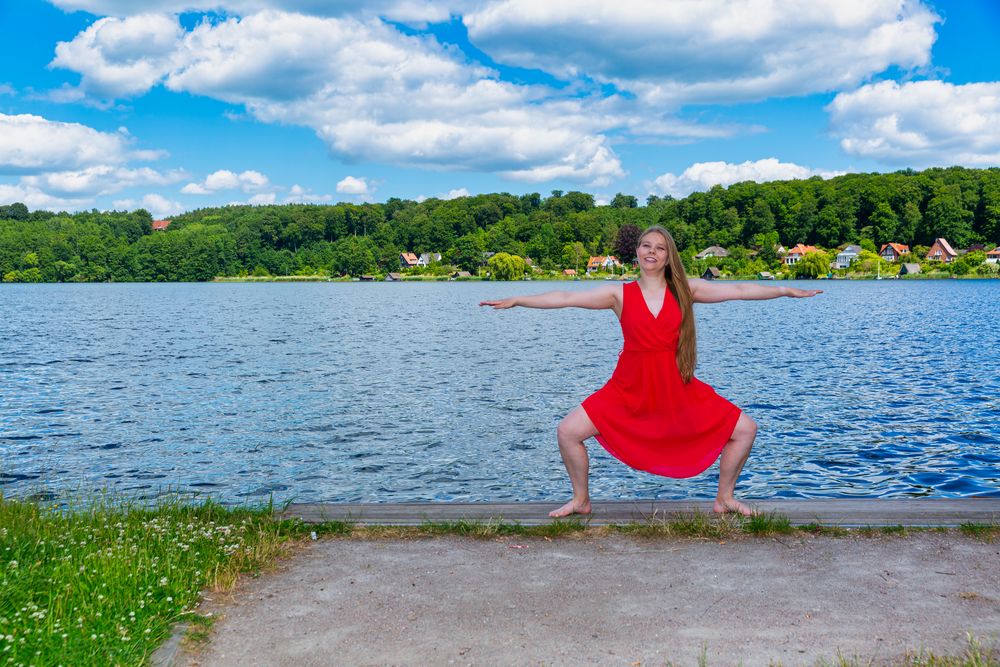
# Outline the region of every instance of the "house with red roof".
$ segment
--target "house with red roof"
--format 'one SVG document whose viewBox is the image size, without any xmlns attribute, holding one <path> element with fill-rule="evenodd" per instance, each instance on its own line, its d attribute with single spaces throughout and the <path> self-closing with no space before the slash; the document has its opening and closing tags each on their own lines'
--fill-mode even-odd
<svg viewBox="0 0 1000 667">
<path fill-rule="evenodd" d="M 1000 246 L 998 246 L 990 251 L 986 252 L 986 262 L 991 263 L 1000 263 Z"/>
<path fill-rule="evenodd" d="M 938 237 L 928 251 L 927 256 L 927 260 L 938 261 L 942 261 L 946 263 L 952 263 L 958 255 L 952 248 L 946 239 Z"/>
<path fill-rule="evenodd" d="M 895 262 L 902 256 L 910 253 L 910 249 L 908 245 L 895 243 L 886 243 L 880 248 L 879 255 L 885 260 L 891 262 Z"/>
<path fill-rule="evenodd" d="M 165 231 L 172 221 L 168 219 L 163 220 L 154 220 L 152 223 L 152 231 Z"/>
<path fill-rule="evenodd" d="M 788 251 L 783 260 L 785 265 L 792 265 L 797 264 L 808 252 L 819 252 L 818 248 L 810 245 L 805 245 L 800 243 L 788 250 Z"/>
<path fill-rule="evenodd" d="M 587 273 L 602 270 L 609 271 L 621 266 L 621 264 L 617 258 L 609 255 L 610 256 L 593 256 L 589 257 L 587 267 Z"/>
<path fill-rule="evenodd" d="M 416 267 L 419 262 L 419 258 L 415 253 L 409 252 L 400 253 L 400 268 L 409 268 Z"/>
</svg>

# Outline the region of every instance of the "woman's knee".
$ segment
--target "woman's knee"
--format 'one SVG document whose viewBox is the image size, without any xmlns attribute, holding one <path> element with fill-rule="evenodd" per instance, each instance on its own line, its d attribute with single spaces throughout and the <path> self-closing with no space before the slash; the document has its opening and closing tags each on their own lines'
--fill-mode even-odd
<svg viewBox="0 0 1000 667">
<path fill-rule="evenodd" d="M 557 427 L 557 438 L 561 441 L 568 440 L 580 442 L 596 434 L 597 431 L 583 409 L 578 407 L 563 418 L 559 423 Z"/>
<path fill-rule="evenodd" d="M 745 413 L 742 413 L 737 425 L 735 434 L 751 441 L 752 442 L 756 437 L 758 430 L 758 426 L 755 420 L 754 420 Z"/>
</svg>

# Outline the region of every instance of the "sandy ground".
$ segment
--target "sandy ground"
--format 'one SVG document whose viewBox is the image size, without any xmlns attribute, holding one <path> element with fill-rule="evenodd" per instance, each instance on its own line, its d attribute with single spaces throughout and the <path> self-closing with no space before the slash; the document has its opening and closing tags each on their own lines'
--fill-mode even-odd
<svg viewBox="0 0 1000 667">
<path fill-rule="evenodd" d="M 176 664 L 208 666 L 289 665 L 696 665 L 703 654 L 709 665 L 809 665 L 843 656 L 888 663 L 922 648 L 940 655 L 958 655 L 966 648 L 966 632 L 996 644 L 1000 638 L 1000 542 L 985 543 L 955 534 L 918 533 L 903 537 L 822 537 L 740 538 L 729 541 L 603 537 L 469 539 L 453 537 L 400 540 L 331 539 L 314 542 L 276 570 L 242 584 L 235 593 L 213 600 L 208 606 L 218 617 L 211 641 L 196 654 L 181 653 Z"/>
</svg>

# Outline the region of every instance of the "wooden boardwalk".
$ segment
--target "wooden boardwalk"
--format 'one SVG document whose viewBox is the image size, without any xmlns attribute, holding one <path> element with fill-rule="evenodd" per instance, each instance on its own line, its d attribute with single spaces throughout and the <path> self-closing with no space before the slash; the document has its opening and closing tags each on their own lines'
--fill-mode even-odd
<svg viewBox="0 0 1000 667">
<path fill-rule="evenodd" d="M 784 499 L 748 502 L 759 511 L 787 516 L 793 525 L 814 524 L 849 527 L 868 526 L 955 526 L 965 523 L 1000 524 L 1000 498 L 915 499 Z M 560 504 L 555 502 L 478 503 L 427 502 L 423 503 L 342 503 L 290 504 L 282 516 L 300 518 L 306 522 L 346 521 L 362 525 L 419 525 L 423 523 L 466 520 L 482 522 L 490 521 L 526 525 L 539 525 L 553 522 L 546 514 Z M 625 501 L 593 502 L 593 514 L 585 520 L 591 525 L 661 522 L 685 515 L 711 512 L 712 501 L 666 501 Z"/>
</svg>

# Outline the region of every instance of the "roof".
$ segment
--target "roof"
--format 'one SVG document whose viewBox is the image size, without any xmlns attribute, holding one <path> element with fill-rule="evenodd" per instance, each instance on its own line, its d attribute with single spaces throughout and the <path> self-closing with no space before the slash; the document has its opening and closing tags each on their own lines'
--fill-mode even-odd
<svg viewBox="0 0 1000 667">
<path fill-rule="evenodd" d="M 709 274 L 715 277 L 719 277 L 721 274 L 720 270 L 716 267 L 708 267 L 702 275 Z"/>
<path fill-rule="evenodd" d="M 957 256 L 957 254 L 952 248 L 946 239 L 942 238 L 936 238 L 933 245 L 940 245 L 941 249 L 947 254 L 953 256 Z"/>
<path fill-rule="evenodd" d="M 618 264 L 619 263 L 616 257 L 608 255 L 610 256 L 593 256 L 589 257 L 588 263 L 588 267 L 595 267 L 604 265 L 608 261 L 614 264 Z"/>
<path fill-rule="evenodd" d="M 809 252 L 818 252 L 818 248 L 810 245 L 805 245 L 800 243 L 788 250 L 788 254 L 799 254 L 804 255 Z"/>
<path fill-rule="evenodd" d="M 576 270 L 574 269 L 564 269 L 562 274 L 569 275 L 576 275 Z"/>
<path fill-rule="evenodd" d="M 709 256 L 726 257 L 730 254 L 728 252 L 725 248 L 715 245 L 711 245 L 700 252 L 694 257 L 701 258 Z"/>
<path fill-rule="evenodd" d="M 857 245 L 849 245 L 844 248 L 840 250 L 838 254 L 850 253 L 859 254 L 862 250 L 861 246 Z"/>
<path fill-rule="evenodd" d="M 400 254 L 400 255 L 403 260 L 409 263 L 413 263 L 413 264 L 417 263 L 418 259 L 414 253 L 410 252 L 404 252 Z"/>
<path fill-rule="evenodd" d="M 165 230 L 169 226 L 172 221 L 168 219 L 163 220 L 154 220 L 152 223 L 152 229 L 155 231 Z"/>
<path fill-rule="evenodd" d="M 885 243 L 881 248 L 879 252 L 880 256 L 884 252 L 887 247 L 891 247 L 895 251 L 897 255 L 909 254 L 910 250 L 908 245 L 896 243 Z"/>
<path fill-rule="evenodd" d="M 921 269 L 919 264 L 915 263 L 904 263 L 901 268 L 901 272 L 904 272 L 908 274 L 915 273 L 919 273 Z"/>
<path fill-rule="evenodd" d="M 1000 245 L 992 250 L 986 253 L 989 256 L 1000 256 Z"/>
</svg>

